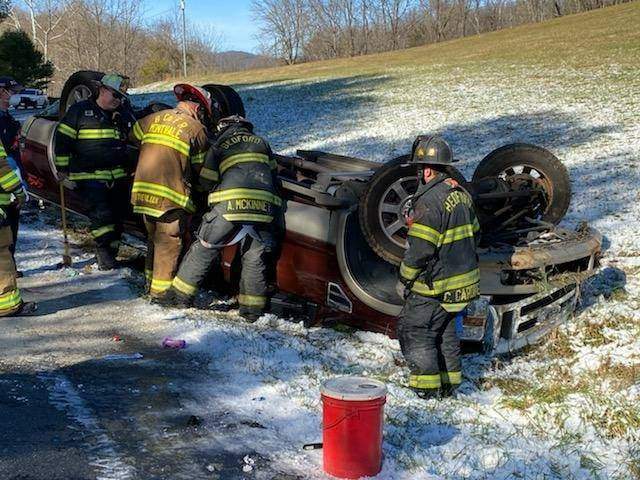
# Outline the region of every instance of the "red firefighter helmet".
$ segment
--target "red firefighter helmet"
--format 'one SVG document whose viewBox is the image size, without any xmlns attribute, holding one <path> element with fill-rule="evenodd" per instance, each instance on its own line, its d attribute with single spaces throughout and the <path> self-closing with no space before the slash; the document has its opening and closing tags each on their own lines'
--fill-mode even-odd
<svg viewBox="0 0 640 480">
<path fill-rule="evenodd" d="M 199 111 L 200 122 L 208 127 L 214 117 L 212 110 L 212 101 L 209 92 L 199 87 L 188 84 L 176 84 L 173 89 L 175 95 L 178 101 L 190 101 L 199 104 L 203 111 L 201 116 Z"/>
</svg>

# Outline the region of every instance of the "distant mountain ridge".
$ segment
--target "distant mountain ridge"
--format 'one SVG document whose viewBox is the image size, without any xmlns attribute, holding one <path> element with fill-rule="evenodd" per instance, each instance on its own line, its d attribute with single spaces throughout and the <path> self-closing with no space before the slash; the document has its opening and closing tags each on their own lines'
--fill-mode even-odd
<svg viewBox="0 0 640 480">
<path fill-rule="evenodd" d="M 269 56 L 242 51 L 233 50 L 216 53 L 216 66 L 219 71 L 227 72 L 240 71 L 249 69 L 269 67 L 279 65 L 278 60 Z"/>
</svg>

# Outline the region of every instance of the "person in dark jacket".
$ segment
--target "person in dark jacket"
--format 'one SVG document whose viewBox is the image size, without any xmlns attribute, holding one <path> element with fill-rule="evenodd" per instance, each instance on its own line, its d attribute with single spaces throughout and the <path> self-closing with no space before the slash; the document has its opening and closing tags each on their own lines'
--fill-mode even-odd
<svg viewBox="0 0 640 480">
<path fill-rule="evenodd" d="M 20 125 L 8 112 L 10 96 L 21 91 L 22 87 L 12 77 L 0 77 L 0 230 L 0 317 L 32 313 L 36 308 L 36 303 L 23 301 L 15 279 L 19 276 L 16 268 L 14 256 L 18 230 L 20 206 L 24 202 L 25 194 L 21 181 L 18 136 Z"/>
<path fill-rule="evenodd" d="M 276 165 L 270 146 L 265 140 L 253 133 L 253 125 L 238 115 L 220 119 L 218 126 L 219 135 L 207 153 L 200 175 L 201 186 L 210 192 L 208 196 L 209 210 L 204 216 L 195 241 L 185 256 L 173 281 L 167 305 L 189 306 L 198 288 L 205 278 L 213 263 L 219 259 L 222 247 L 239 243 L 242 268 L 238 299 L 240 315 L 250 321 L 255 321 L 268 307 L 268 269 L 271 264 L 269 256 L 276 246 L 277 231 L 282 221 L 282 201 L 279 195 Z"/>
<path fill-rule="evenodd" d="M 477 248 L 479 227 L 470 195 L 446 173 L 453 160 L 450 146 L 440 137 L 417 137 L 409 164 L 416 165 L 419 183 L 408 213 L 408 247 L 400 267 L 400 280 L 405 288 L 405 303 L 398 322 L 398 337 L 402 351 L 410 370 L 409 386 L 422 398 L 430 398 L 453 392 L 461 383 L 460 343 L 456 333 L 455 317 L 464 310 L 468 303 L 479 296 L 479 274 Z"/>
<path fill-rule="evenodd" d="M 129 173 L 126 169 L 128 162 L 126 139 L 128 134 L 118 111 L 126 99 L 125 95 L 128 87 L 128 78 L 115 74 L 106 74 L 99 83 L 98 96 L 75 104 L 70 107 L 58 125 L 55 137 L 55 163 L 59 177 L 65 184 L 77 189 L 80 196 L 84 198 L 88 204 L 91 233 L 96 245 L 96 256 L 99 268 L 104 271 L 115 267 L 122 229 L 122 222 L 129 208 L 129 183 L 125 180 Z"/>
<path fill-rule="evenodd" d="M 0 140 L 6 154 L 6 159 L 10 167 L 16 172 L 22 183 L 23 178 L 19 144 L 19 136 L 21 125 L 8 111 L 11 96 L 20 92 L 23 88 L 16 80 L 10 77 L 0 77 Z M 10 250 L 14 256 L 18 235 L 20 209 L 26 198 L 26 192 L 20 191 L 15 197 L 14 201 L 10 205 L 5 205 L 4 209 L 7 217 L 7 221 L 11 229 L 13 241 Z M 17 272 L 18 277 L 22 276 L 21 272 Z"/>
</svg>

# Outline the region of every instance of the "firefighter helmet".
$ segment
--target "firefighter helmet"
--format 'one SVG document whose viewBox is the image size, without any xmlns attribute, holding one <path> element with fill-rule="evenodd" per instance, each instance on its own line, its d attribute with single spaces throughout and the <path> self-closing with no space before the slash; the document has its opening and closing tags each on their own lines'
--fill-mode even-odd
<svg viewBox="0 0 640 480">
<path fill-rule="evenodd" d="M 205 89 L 189 84 L 176 84 L 173 90 L 178 101 L 189 101 L 199 104 L 198 117 L 200 121 L 204 126 L 208 127 L 212 126 L 214 119 L 211 96 Z"/>
<path fill-rule="evenodd" d="M 418 136 L 413 144 L 411 157 L 405 165 L 439 165 L 448 166 L 457 161 L 453 157 L 453 153 L 451 148 L 447 142 L 441 137 L 437 136 Z"/>
<path fill-rule="evenodd" d="M 253 124 L 238 114 L 222 118 L 218 122 L 218 126 L 217 124 L 218 131 L 222 131 L 232 126 L 237 125 L 241 126 L 252 132 L 254 127 Z"/>
<path fill-rule="evenodd" d="M 121 99 L 125 97 L 130 83 L 130 79 L 126 76 L 113 73 L 105 74 L 99 82 L 99 86 L 101 86 L 108 89 L 114 93 L 116 97 L 121 98 Z"/>
</svg>

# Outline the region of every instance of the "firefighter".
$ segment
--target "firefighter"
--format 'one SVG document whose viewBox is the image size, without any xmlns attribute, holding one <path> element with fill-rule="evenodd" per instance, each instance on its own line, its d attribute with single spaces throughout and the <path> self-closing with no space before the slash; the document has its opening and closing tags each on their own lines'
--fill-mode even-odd
<svg viewBox="0 0 640 480">
<path fill-rule="evenodd" d="M 210 95 L 203 89 L 186 84 L 179 84 L 174 87 L 174 92 L 179 102 L 175 109 L 163 110 L 144 117 L 135 124 L 130 135 L 131 140 L 140 144 L 140 153 L 134 181 L 131 200 L 134 212 L 142 214 L 147 233 L 147 251 L 145 271 L 152 301 L 158 301 L 170 288 L 183 248 L 183 243 L 190 217 L 195 211 L 192 195 L 192 186 L 202 165 L 208 146 L 208 141 L 205 126 L 209 124 L 212 115 Z"/>
<path fill-rule="evenodd" d="M 256 321 L 269 306 L 267 273 L 270 263 L 270 254 L 275 250 L 277 231 L 282 220 L 282 201 L 278 194 L 278 185 L 276 165 L 270 146 L 265 140 L 253 133 L 253 125 L 242 117 L 235 115 L 218 121 L 218 136 L 207 154 L 200 176 L 201 186 L 210 192 L 208 196 L 209 210 L 204 216 L 195 240 L 182 261 L 166 303 L 173 306 L 190 306 L 199 286 L 205 278 L 213 263 L 220 259 L 221 248 L 228 245 L 239 244 L 242 266 L 238 299 L 240 315 L 248 321 Z"/>
<path fill-rule="evenodd" d="M 405 303 L 398 322 L 398 337 L 402 351 L 410 370 L 409 386 L 422 398 L 431 398 L 452 393 L 461 383 L 460 343 L 456 333 L 455 316 L 464 310 L 467 304 L 479 295 L 479 275 L 477 249 L 480 228 L 474 211 L 471 197 L 461 186 L 447 175 L 447 168 L 454 162 L 449 145 L 441 137 L 418 137 L 414 143 L 411 157 L 407 165 L 416 165 L 419 185 L 407 214 L 408 232 L 408 247 L 400 267 L 400 280 L 404 286 Z"/>
<path fill-rule="evenodd" d="M 0 140 L 6 154 L 6 159 L 12 169 L 17 173 L 18 177 L 22 180 L 22 169 L 19 145 L 19 134 L 21 126 L 19 122 L 8 112 L 9 106 L 9 101 L 12 95 L 18 93 L 22 90 L 22 86 L 14 79 L 10 77 L 0 77 Z M 12 238 L 11 252 L 14 256 L 18 233 L 20 208 L 26 199 L 26 194 L 24 190 L 20 190 L 15 197 L 15 201 L 10 204 L 3 207 L 7 217 L 7 221 L 11 229 Z M 18 277 L 22 276 L 20 272 L 16 272 Z"/>
<path fill-rule="evenodd" d="M 16 267 L 12 252 L 13 238 L 10 222 L 7 211 L 16 202 L 16 198 L 24 194 L 20 179 L 17 174 L 11 167 L 7 161 L 7 156 L 4 147 L 0 146 L 0 317 L 29 313 L 35 310 L 35 303 L 30 302 L 26 303 L 22 301 L 20 292 L 16 282 Z"/>
<path fill-rule="evenodd" d="M 70 107 L 58 125 L 55 138 L 55 164 L 61 181 L 69 188 L 75 188 L 79 197 L 87 201 L 91 232 L 95 243 L 97 264 L 100 270 L 109 270 L 115 267 L 122 229 L 122 223 L 129 209 L 129 188 L 127 167 L 128 161 L 126 142 L 127 132 L 121 121 L 121 115 L 118 110 L 125 106 L 129 78 L 114 74 L 105 74 L 98 84 L 98 96 L 75 104 Z"/>
</svg>

